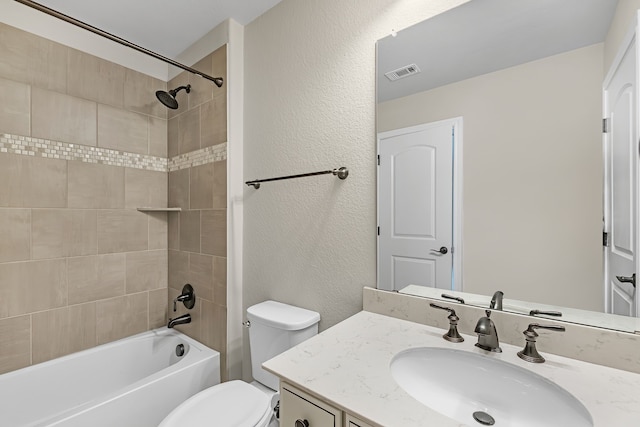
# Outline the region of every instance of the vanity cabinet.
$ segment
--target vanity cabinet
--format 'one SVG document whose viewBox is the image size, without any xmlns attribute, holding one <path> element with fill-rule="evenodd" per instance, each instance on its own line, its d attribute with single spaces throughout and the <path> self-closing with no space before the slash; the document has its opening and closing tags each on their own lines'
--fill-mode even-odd
<svg viewBox="0 0 640 427">
<path fill-rule="evenodd" d="M 280 427 L 374 427 L 352 416 L 314 396 L 300 390 L 288 383 L 282 381 L 281 385 L 280 404 Z"/>
<path fill-rule="evenodd" d="M 280 407 L 280 427 L 342 427 L 342 411 L 284 382 L 281 384 Z"/>
<path fill-rule="evenodd" d="M 372 425 L 365 422 L 356 418 L 351 415 L 347 414 L 345 414 L 345 427 L 373 427 Z"/>
</svg>

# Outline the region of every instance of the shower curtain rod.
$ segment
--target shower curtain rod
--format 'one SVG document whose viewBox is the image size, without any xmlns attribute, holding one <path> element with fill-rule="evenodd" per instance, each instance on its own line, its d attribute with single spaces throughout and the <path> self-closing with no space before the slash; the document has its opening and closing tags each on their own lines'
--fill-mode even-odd
<svg viewBox="0 0 640 427">
<path fill-rule="evenodd" d="M 349 173 L 348 169 L 345 167 L 339 167 L 341 168 L 330 170 L 301 174 L 285 176 L 278 177 L 272 178 L 249 181 L 245 182 L 245 185 L 252 186 L 256 189 L 260 189 L 260 183 L 281 180 L 313 176 L 327 174 L 332 174 L 336 176 L 342 180 L 344 180 L 348 177 Z"/>
<path fill-rule="evenodd" d="M 38 3 L 30 0 L 14 0 L 17 2 L 42 12 L 71 24 L 79 27 L 127 47 L 131 48 L 159 60 L 202 77 L 213 82 L 217 79 L 221 80 L 221 78 L 215 78 L 185 65 L 140 46 L 105 31 L 62 13 Z"/>
</svg>

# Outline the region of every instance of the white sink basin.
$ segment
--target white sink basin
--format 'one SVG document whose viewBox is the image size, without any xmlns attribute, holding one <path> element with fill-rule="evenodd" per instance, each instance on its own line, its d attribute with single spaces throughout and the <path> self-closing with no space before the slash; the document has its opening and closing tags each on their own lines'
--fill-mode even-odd
<svg viewBox="0 0 640 427">
<path fill-rule="evenodd" d="M 497 427 L 515 426 L 520 427 L 593 427 L 592 417 L 582 403 L 564 389 L 548 379 L 523 368 L 497 359 L 472 352 L 433 347 L 423 347 L 403 351 L 394 356 L 390 366 L 393 379 L 411 396 L 432 409 L 469 426 L 493 425 Z"/>
</svg>

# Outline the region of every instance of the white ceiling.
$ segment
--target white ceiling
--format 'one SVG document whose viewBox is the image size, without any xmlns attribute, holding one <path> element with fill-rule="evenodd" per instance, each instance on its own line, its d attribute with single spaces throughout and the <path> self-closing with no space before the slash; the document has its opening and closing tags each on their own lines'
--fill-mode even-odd
<svg viewBox="0 0 640 427">
<path fill-rule="evenodd" d="M 65 14 L 138 45 L 170 58 L 174 58 L 222 22 L 231 18 L 244 26 L 280 2 L 282 0 L 101 0 L 36 0 L 38 3 Z"/>
<path fill-rule="evenodd" d="M 384 101 L 408 95 L 571 50 L 602 42 L 607 34 L 618 0 L 474 0 L 401 31 L 395 37 L 389 36 L 378 42 L 378 101 Z M 421 69 L 421 73 L 391 82 L 383 74 L 413 63 Z"/>
</svg>

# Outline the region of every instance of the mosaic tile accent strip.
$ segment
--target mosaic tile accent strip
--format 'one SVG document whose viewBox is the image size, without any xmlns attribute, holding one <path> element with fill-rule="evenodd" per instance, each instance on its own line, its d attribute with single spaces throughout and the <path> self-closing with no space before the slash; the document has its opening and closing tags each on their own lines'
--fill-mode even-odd
<svg viewBox="0 0 640 427">
<path fill-rule="evenodd" d="M 37 138 L 7 134 L 0 134 L 0 153 L 14 154 L 56 159 L 81 161 L 87 163 L 92 163 L 164 172 L 167 172 L 167 158 L 131 153 L 111 149 L 60 142 Z"/>
<path fill-rule="evenodd" d="M 227 143 L 223 143 L 218 145 L 194 151 L 173 157 L 168 161 L 168 168 L 169 172 L 188 168 L 213 162 L 226 160 L 227 156 Z"/>
<path fill-rule="evenodd" d="M 177 156 L 170 159 L 115 150 L 36 138 L 9 134 L 0 134 L 0 153 L 14 154 L 56 159 L 81 161 L 83 162 L 163 172 L 167 172 L 205 164 L 216 161 L 226 160 L 227 154 L 227 144 L 225 143 Z"/>
</svg>

